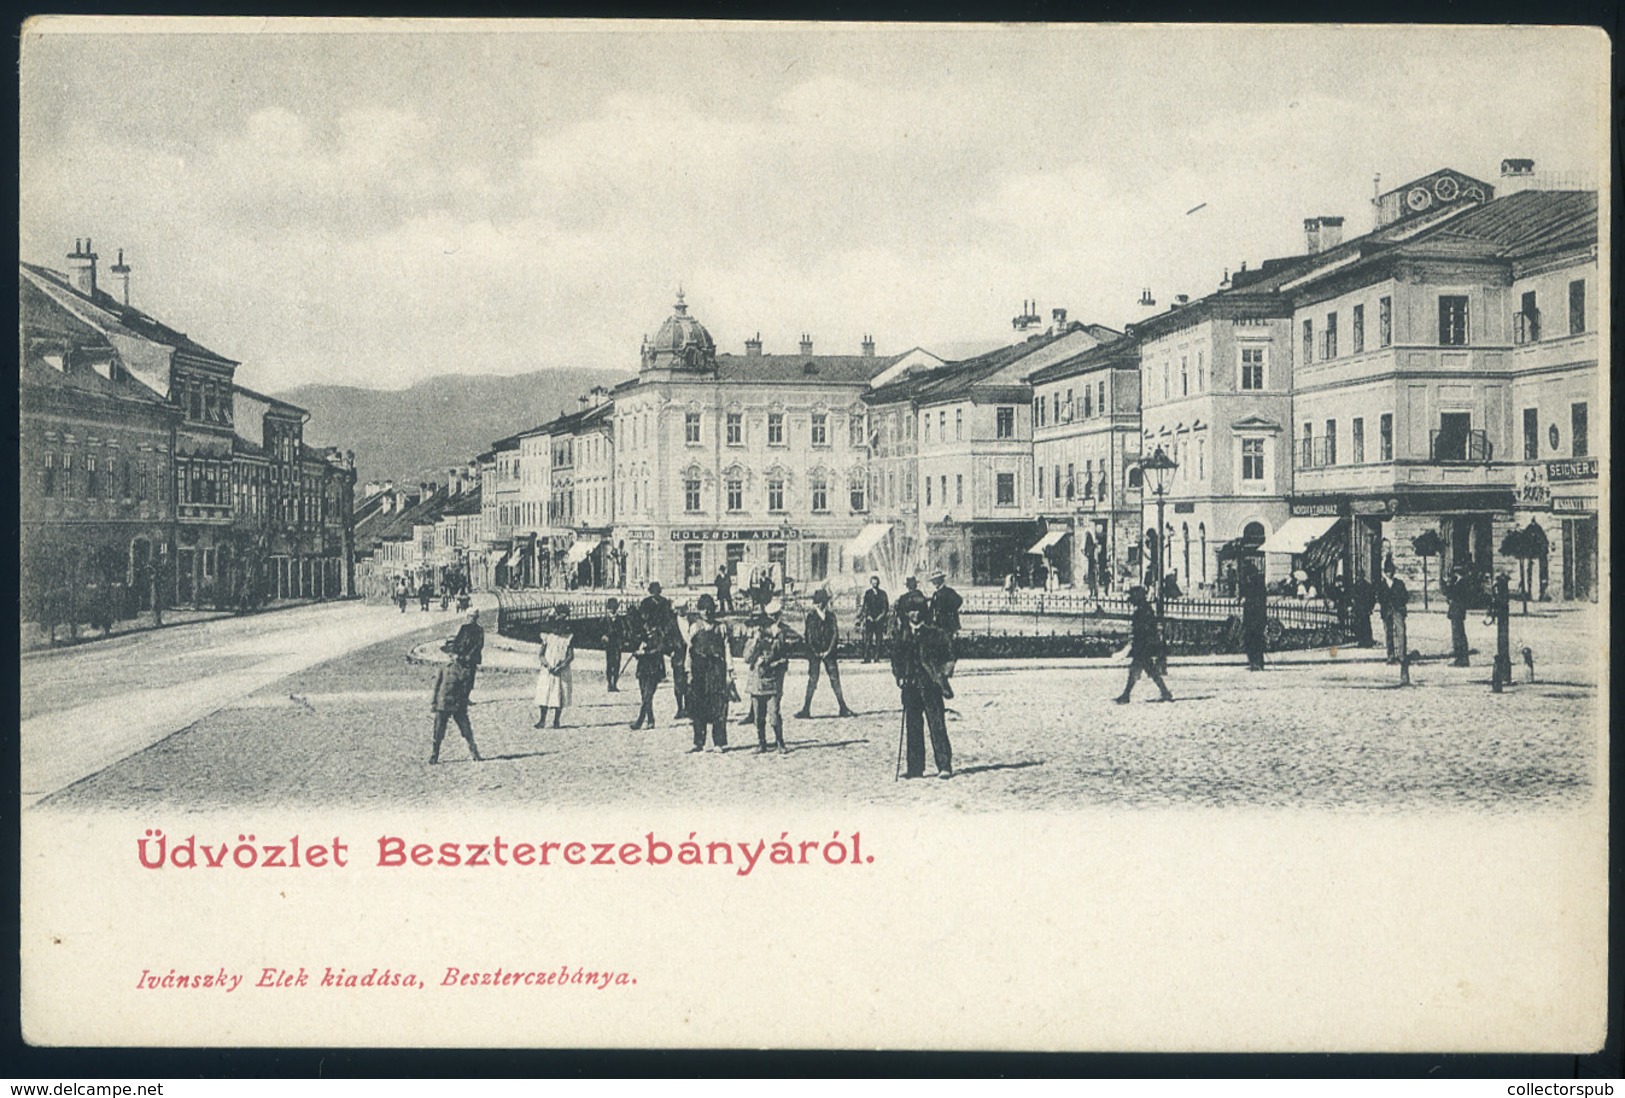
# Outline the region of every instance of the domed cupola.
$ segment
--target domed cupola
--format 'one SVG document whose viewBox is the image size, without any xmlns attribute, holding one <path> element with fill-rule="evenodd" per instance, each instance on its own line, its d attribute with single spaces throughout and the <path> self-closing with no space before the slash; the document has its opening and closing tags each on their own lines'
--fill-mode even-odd
<svg viewBox="0 0 1625 1098">
<path fill-rule="evenodd" d="M 642 368 L 647 369 L 657 368 L 702 371 L 715 369 L 716 350 L 714 341 L 705 327 L 689 315 L 682 291 L 678 289 L 673 314 L 664 321 L 654 338 L 645 341 L 642 351 Z"/>
</svg>

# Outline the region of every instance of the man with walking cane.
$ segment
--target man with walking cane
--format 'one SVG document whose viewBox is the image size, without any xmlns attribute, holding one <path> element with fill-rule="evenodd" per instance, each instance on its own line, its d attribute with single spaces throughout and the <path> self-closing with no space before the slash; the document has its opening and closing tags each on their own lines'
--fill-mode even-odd
<svg viewBox="0 0 1625 1098">
<path fill-rule="evenodd" d="M 1129 598 L 1133 608 L 1129 652 L 1131 661 L 1127 682 L 1122 693 L 1114 699 L 1117 704 L 1128 704 L 1134 686 L 1142 673 L 1147 674 L 1160 691 L 1159 701 L 1172 702 L 1173 698 L 1158 669 L 1159 662 L 1164 656 L 1164 648 L 1155 613 L 1147 600 L 1146 589 L 1138 584 L 1129 590 Z"/>
<path fill-rule="evenodd" d="M 946 729 L 944 705 L 949 666 L 954 657 L 947 635 L 935 626 L 924 621 L 927 607 L 915 604 L 905 608 L 892 651 L 892 670 L 900 692 L 903 712 L 900 738 L 906 741 L 907 778 L 924 777 L 925 731 L 929 726 L 932 752 L 939 779 L 952 778 L 952 752 Z M 904 753 L 900 748 L 900 765 Z"/>
</svg>

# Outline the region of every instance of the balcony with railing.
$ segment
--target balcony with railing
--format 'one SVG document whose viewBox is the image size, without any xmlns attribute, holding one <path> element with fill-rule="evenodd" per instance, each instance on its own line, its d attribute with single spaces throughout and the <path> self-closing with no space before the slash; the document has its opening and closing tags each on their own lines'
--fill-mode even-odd
<svg viewBox="0 0 1625 1098">
<path fill-rule="evenodd" d="M 1454 463 L 1488 463 L 1493 458 L 1493 448 L 1485 430 L 1445 430 L 1430 430 L 1429 460 L 1435 464 Z"/>
</svg>

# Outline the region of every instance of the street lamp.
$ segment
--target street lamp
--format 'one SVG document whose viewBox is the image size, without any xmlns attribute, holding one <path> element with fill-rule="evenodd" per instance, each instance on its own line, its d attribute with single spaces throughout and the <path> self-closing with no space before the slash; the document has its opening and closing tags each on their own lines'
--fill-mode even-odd
<svg viewBox="0 0 1625 1098">
<path fill-rule="evenodd" d="M 1159 445 L 1150 457 L 1142 460 L 1140 464 L 1142 471 L 1152 473 L 1155 479 L 1153 491 L 1156 498 L 1157 518 L 1154 547 L 1156 568 L 1155 583 L 1155 602 L 1159 629 L 1164 615 L 1163 582 L 1165 571 L 1164 557 L 1165 547 L 1163 538 L 1166 476 L 1178 466 Z"/>
</svg>

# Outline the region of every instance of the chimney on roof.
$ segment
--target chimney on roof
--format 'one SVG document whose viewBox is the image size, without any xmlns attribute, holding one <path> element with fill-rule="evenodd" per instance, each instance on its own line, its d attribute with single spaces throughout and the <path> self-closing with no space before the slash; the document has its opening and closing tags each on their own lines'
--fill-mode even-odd
<svg viewBox="0 0 1625 1098">
<path fill-rule="evenodd" d="M 862 357 L 871 358 L 875 357 L 875 343 L 872 334 L 866 334 L 863 338 L 861 345 L 861 351 Z"/>
<path fill-rule="evenodd" d="M 124 263 L 123 249 L 119 249 L 117 262 L 110 269 L 118 288 L 119 296 L 123 304 L 127 306 L 130 304 L 129 286 L 130 282 L 130 267 Z"/>
<path fill-rule="evenodd" d="M 746 356 L 752 358 L 760 357 L 762 353 L 762 342 L 758 331 L 754 338 L 745 340 L 745 346 Z"/>
<path fill-rule="evenodd" d="M 811 336 L 806 333 L 802 333 L 800 341 L 800 354 L 810 356 L 813 352 L 813 342 Z"/>
<path fill-rule="evenodd" d="M 75 289 L 88 297 L 93 297 L 96 290 L 97 274 L 96 270 L 97 256 L 92 250 L 90 238 L 77 240 L 74 252 L 67 256 L 72 283 Z"/>
<path fill-rule="evenodd" d="M 1067 329 L 1067 317 L 1068 313 L 1066 308 L 1053 308 L 1052 314 L 1053 329 L 1056 334 L 1063 334 Z"/>
<path fill-rule="evenodd" d="M 1322 216 L 1305 219 L 1304 224 L 1307 250 L 1307 254 L 1312 255 L 1334 248 L 1342 242 L 1344 218 L 1340 216 Z"/>
</svg>

